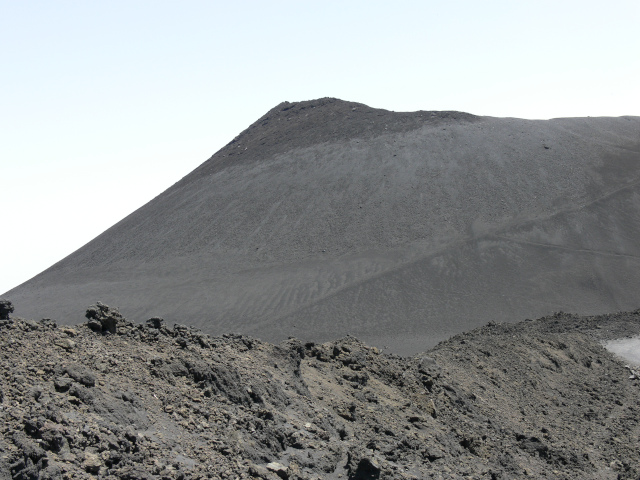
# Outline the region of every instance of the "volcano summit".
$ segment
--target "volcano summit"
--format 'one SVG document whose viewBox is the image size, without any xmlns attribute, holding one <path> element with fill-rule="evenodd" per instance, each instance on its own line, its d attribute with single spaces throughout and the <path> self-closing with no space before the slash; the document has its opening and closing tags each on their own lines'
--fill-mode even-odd
<svg viewBox="0 0 640 480">
<path fill-rule="evenodd" d="M 458 112 L 395 113 L 345 101 L 327 99 L 279 104 L 185 178 L 71 255 L 6 294 L 21 316 L 79 323 L 85 306 L 99 300 L 116 305 L 130 318 L 164 317 L 169 322 L 189 323 L 213 334 L 235 331 L 275 342 L 292 335 L 304 340 L 323 341 L 351 334 L 377 346 L 387 345 L 399 354 L 420 351 L 455 333 L 493 321 L 512 321 L 563 310 L 587 315 L 638 307 L 640 284 L 640 117 L 568 118 L 540 121 L 476 116 Z"/>
</svg>

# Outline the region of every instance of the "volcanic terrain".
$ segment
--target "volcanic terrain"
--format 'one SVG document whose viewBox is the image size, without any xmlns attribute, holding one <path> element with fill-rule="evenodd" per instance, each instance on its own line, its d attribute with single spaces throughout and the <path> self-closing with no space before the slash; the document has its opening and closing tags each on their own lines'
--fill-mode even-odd
<svg viewBox="0 0 640 480">
<path fill-rule="evenodd" d="M 80 323 L 85 306 L 98 300 L 117 305 L 132 318 L 164 317 L 168 323 L 189 324 L 215 336 L 234 331 L 277 343 L 291 335 L 306 341 L 323 342 L 351 334 L 375 346 L 404 354 L 415 353 L 451 335 L 493 321 L 515 321 L 563 310 L 587 315 L 638 308 L 640 272 L 640 117 L 567 118 L 542 121 L 485 117 L 456 112 L 397 113 L 328 98 L 278 105 L 185 178 L 77 251 L 29 281 L 4 294 L 29 318 L 49 317 L 59 322 Z"/>
<path fill-rule="evenodd" d="M 0 479 L 183 480 L 187 479 L 342 480 L 476 479 L 501 480 L 525 478 L 637 480 L 640 476 L 640 383 L 637 368 L 623 363 L 601 345 L 604 341 L 640 333 L 640 311 L 591 317 L 562 314 L 520 323 L 493 323 L 453 337 L 429 351 L 408 358 L 384 353 L 349 336 L 326 343 L 303 343 L 293 337 L 275 345 L 241 335 L 210 336 L 189 326 L 175 325 L 169 329 L 159 317 L 133 323 L 105 305 L 99 303 L 87 309 L 88 322 L 71 327 L 13 317 L 0 323 Z"/>
</svg>

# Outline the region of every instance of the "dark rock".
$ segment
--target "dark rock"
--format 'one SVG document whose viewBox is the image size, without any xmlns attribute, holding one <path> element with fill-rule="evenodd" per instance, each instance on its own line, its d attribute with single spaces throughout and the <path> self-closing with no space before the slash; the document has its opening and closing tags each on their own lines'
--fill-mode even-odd
<svg viewBox="0 0 640 480">
<path fill-rule="evenodd" d="M 159 329 L 164 326 L 164 321 L 162 318 L 158 317 L 152 317 L 146 321 L 146 325 L 150 328 Z"/>
<path fill-rule="evenodd" d="M 36 385 L 29 389 L 29 394 L 34 400 L 38 401 L 40 397 L 41 397 L 43 393 L 43 389 L 40 385 Z"/>
<path fill-rule="evenodd" d="M 65 392 L 70 388 L 73 383 L 73 379 L 66 377 L 57 377 L 54 381 L 54 386 L 57 392 Z"/>
<path fill-rule="evenodd" d="M 39 321 L 39 322 L 42 327 L 46 329 L 56 329 L 58 325 L 55 321 L 49 318 L 44 318 Z"/>
<path fill-rule="evenodd" d="M 86 323 L 86 324 L 88 328 L 97 333 L 102 333 L 103 331 L 103 325 L 100 321 L 92 319 Z"/>
<path fill-rule="evenodd" d="M 277 462 L 271 462 L 266 465 L 267 470 L 273 472 L 279 477 L 284 480 L 287 480 L 289 477 L 287 470 L 287 467 Z"/>
<path fill-rule="evenodd" d="M 70 388 L 68 392 L 70 396 L 78 398 L 79 400 L 88 405 L 94 405 L 95 396 L 93 392 L 85 387 L 81 385 L 74 383 Z"/>
<path fill-rule="evenodd" d="M 233 402 L 249 405 L 253 402 L 257 393 L 247 386 L 234 368 L 213 362 L 207 363 L 200 361 L 192 361 L 190 360 L 184 363 L 189 374 L 195 382 L 201 383 L 212 389 L 215 393 L 223 395 Z"/>
<path fill-rule="evenodd" d="M 89 321 L 87 324 L 92 330 L 102 333 L 107 333 L 116 334 L 119 324 L 126 322 L 124 318 L 116 308 L 112 308 L 100 302 L 96 302 L 96 304 L 89 307 L 86 311 L 85 316 Z"/>
<path fill-rule="evenodd" d="M 65 373 L 74 380 L 79 383 L 87 387 L 94 387 L 96 380 L 95 376 L 85 368 L 77 364 L 73 364 L 68 366 L 60 368 L 61 373 Z"/>
<path fill-rule="evenodd" d="M 62 474 L 62 469 L 57 465 L 51 465 L 39 472 L 38 480 L 58 480 L 64 478 Z"/>
<path fill-rule="evenodd" d="M 5 460 L 5 459 L 0 457 L 0 480 L 12 480 L 12 475 L 10 467 Z"/>
<path fill-rule="evenodd" d="M 380 478 L 381 470 L 380 466 L 376 460 L 368 456 L 361 456 L 361 453 L 350 452 L 347 464 L 347 468 L 349 475 L 349 480 L 374 480 Z"/>
<path fill-rule="evenodd" d="M 16 445 L 20 448 L 21 452 L 24 457 L 36 462 L 46 456 L 46 451 L 41 448 L 39 445 L 28 438 L 23 434 L 19 432 L 15 432 L 13 436 L 13 440 Z"/>
<path fill-rule="evenodd" d="M 173 327 L 174 334 L 175 334 L 179 336 L 183 336 L 187 335 L 189 331 L 189 327 L 185 325 L 176 323 Z"/>
<path fill-rule="evenodd" d="M 13 442 L 19 448 L 20 455 L 14 463 L 10 467 L 14 479 L 26 480 L 39 479 L 39 472 L 48 467 L 48 459 L 46 451 L 33 441 L 27 437 L 21 432 L 15 432 L 13 436 Z"/>
<path fill-rule="evenodd" d="M 68 447 L 67 440 L 64 435 L 64 430 L 51 426 L 48 428 L 44 427 L 40 430 L 40 434 L 42 441 L 42 445 L 46 447 L 47 449 L 55 452 L 59 452 Z"/>
<path fill-rule="evenodd" d="M 0 320 L 7 320 L 9 319 L 9 315 L 14 312 L 14 307 L 12 303 L 10 301 L 6 300 L 0 300 Z"/>
<path fill-rule="evenodd" d="M 267 480 L 273 479 L 274 475 L 270 470 L 263 466 L 253 464 L 255 465 L 250 465 L 249 469 L 249 473 L 252 478 L 257 478 Z"/>
<path fill-rule="evenodd" d="M 34 437 L 39 432 L 39 428 L 37 420 L 32 418 L 28 418 L 24 420 L 24 429 L 25 431 L 29 436 Z"/>
<path fill-rule="evenodd" d="M 164 364 L 160 362 L 156 362 L 156 365 L 160 365 L 160 370 L 164 373 L 172 376 L 179 377 L 183 377 L 189 375 L 189 370 L 183 361 L 177 360 Z"/>
</svg>

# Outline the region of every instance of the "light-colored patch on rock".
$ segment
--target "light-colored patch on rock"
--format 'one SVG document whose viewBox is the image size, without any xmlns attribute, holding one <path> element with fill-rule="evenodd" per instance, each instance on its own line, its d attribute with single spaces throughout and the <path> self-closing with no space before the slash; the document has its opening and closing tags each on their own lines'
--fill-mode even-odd
<svg viewBox="0 0 640 480">
<path fill-rule="evenodd" d="M 632 338 L 624 338 L 612 340 L 605 342 L 604 346 L 606 349 L 632 363 L 637 366 L 640 366 L 640 335 Z"/>
</svg>

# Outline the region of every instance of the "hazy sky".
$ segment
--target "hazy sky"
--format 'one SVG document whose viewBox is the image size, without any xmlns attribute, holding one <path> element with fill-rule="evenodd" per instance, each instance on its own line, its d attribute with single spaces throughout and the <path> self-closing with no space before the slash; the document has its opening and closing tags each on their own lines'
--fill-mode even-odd
<svg viewBox="0 0 640 480">
<path fill-rule="evenodd" d="M 553 117 L 640 115 L 640 1 L 578 1 L 300 1 L 62 1 L 0 0 L 0 212 L 4 226 L 0 242 L 0 293 L 15 287 L 69 254 L 179 180 L 279 102 L 331 96 L 396 111 L 429 110 L 458 110 L 483 115 L 544 119 Z"/>
</svg>

